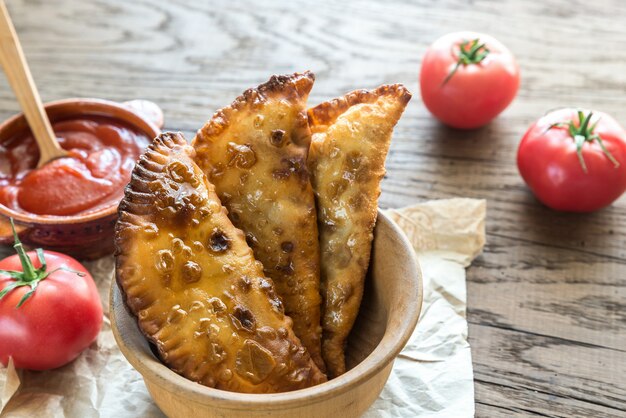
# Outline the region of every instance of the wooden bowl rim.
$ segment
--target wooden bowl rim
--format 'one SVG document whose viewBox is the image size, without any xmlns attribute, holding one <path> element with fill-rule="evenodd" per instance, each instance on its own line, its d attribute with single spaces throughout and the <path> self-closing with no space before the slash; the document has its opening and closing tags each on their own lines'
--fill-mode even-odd
<svg viewBox="0 0 626 418">
<path fill-rule="evenodd" d="M 161 132 L 155 124 L 142 115 L 120 103 L 104 99 L 90 98 L 69 98 L 48 102 L 43 105 L 46 110 L 57 110 L 72 105 L 76 106 L 75 111 L 75 116 L 88 115 L 96 115 L 107 116 L 119 119 L 141 131 L 153 139 Z M 63 216 L 57 216 L 29 214 L 15 211 L 3 205 L 0 205 L 0 214 L 12 218 L 18 223 L 29 225 L 37 224 L 52 225 L 78 224 L 98 220 L 116 215 L 118 204 L 114 202 L 109 206 L 94 212 L 81 215 Z M 12 116 L 0 124 L 0 135 L 9 127 L 25 117 L 22 112 Z M 124 115 L 124 117 L 114 116 L 111 109 Z"/>
<path fill-rule="evenodd" d="M 132 341 L 128 342 L 120 332 L 117 325 L 116 310 L 119 309 L 124 315 L 131 316 L 121 300 L 121 292 L 114 277 L 111 284 L 110 297 L 110 318 L 112 331 L 121 351 L 126 358 L 148 383 L 157 385 L 169 393 L 178 394 L 191 401 L 201 404 L 211 403 L 215 407 L 233 410 L 246 410 L 262 407 L 276 409 L 286 409 L 315 403 L 333 398 L 358 386 L 383 370 L 388 364 L 394 360 L 406 344 L 413 332 L 421 312 L 423 297 L 423 279 L 415 253 L 408 239 L 397 225 L 379 209 L 377 221 L 391 228 L 399 240 L 406 253 L 407 272 L 412 275 L 416 286 L 409 286 L 405 293 L 407 301 L 416 301 L 409 304 L 415 308 L 406 311 L 401 328 L 386 332 L 378 345 L 362 362 L 341 376 L 316 386 L 295 391 L 272 394 L 251 394 L 232 392 L 212 388 L 193 382 L 171 370 L 163 364 L 151 353 L 147 355 L 142 348 Z M 139 329 L 135 326 L 131 329 L 139 333 Z"/>
</svg>

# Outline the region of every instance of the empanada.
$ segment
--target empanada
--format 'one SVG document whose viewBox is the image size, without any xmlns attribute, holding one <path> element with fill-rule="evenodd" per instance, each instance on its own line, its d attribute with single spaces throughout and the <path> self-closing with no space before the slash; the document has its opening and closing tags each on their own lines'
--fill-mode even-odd
<svg viewBox="0 0 626 418">
<path fill-rule="evenodd" d="M 173 370 L 189 379 L 211 387 L 232 391 L 252 393 L 282 392 L 308 387 L 326 380 L 292 330 L 292 321 L 284 315 L 282 303 L 275 293 L 272 281 L 264 276 L 261 263 L 255 260 L 242 232 L 233 226 L 211 185 L 192 159 L 194 151 L 180 134 L 164 133 L 155 140 L 138 162 L 119 208 L 119 220 L 116 226 L 116 278 L 131 311 L 137 316 L 140 329 L 156 347 L 163 362 Z"/>
<path fill-rule="evenodd" d="M 197 155 L 195 160 L 212 182 L 234 225 L 243 230 L 256 258 L 264 265 L 266 275 L 273 279 L 278 293 L 285 305 L 285 312 L 294 320 L 294 331 L 319 367 L 323 369 L 320 344 L 321 334 L 320 317 L 321 301 L 319 286 L 319 248 L 317 222 L 313 192 L 306 163 L 310 144 L 310 136 L 305 107 L 307 98 L 314 81 L 313 73 L 307 72 L 285 76 L 274 76 L 267 82 L 254 89 L 247 90 L 229 106 L 216 112 L 212 118 L 197 134 L 193 142 Z"/>
<path fill-rule="evenodd" d="M 309 164 L 316 198 L 320 232 L 321 252 L 321 284 L 323 303 L 322 328 L 322 352 L 329 377 L 335 377 L 345 372 L 345 358 L 344 353 L 346 340 L 356 318 L 363 293 L 364 282 L 368 267 L 377 212 L 377 201 L 380 194 L 380 182 L 385 172 L 384 165 L 393 130 L 411 96 L 403 85 L 384 85 L 373 91 L 358 90 L 310 109 L 308 115 L 312 136 Z"/>
</svg>

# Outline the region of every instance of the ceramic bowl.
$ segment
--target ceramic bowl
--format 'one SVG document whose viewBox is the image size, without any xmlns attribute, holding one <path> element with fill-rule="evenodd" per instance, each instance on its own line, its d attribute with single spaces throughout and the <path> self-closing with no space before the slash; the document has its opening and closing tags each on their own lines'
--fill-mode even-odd
<svg viewBox="0 0 626 418">
<path fill-rule="evenodd" d="M 142 376 L 153 399 L 165 414 L 172 418 L 193 417 L 213 418 L 220 417 L 289 417 L 314 418 L 325 417 L 348 418 L 361 416 L 379 395 L 388 378 L 395 359 L 413 332 L 420 313 L 422 301 L 422 276 L 411 245 L 397 226 L 380 211 L 375 229 L 372 257 L 360 313 L 350 336 L 347 351 L 347 364 L 350 369 L 343 375 L 315 387 L 277 394 L 242 394 L 205 387 L 176 374 L 161 363 L 138 328 L 136 320 L 127 310 L 115 280 L 111 281 L 110 316 L 113 332 L 121 351 Z"/>
<path fill-rule="evenodd" d="M 112 253 L 114 249 L 113 244 L 114 225 L 117 218 L 117 202 L 96 212 L 70 216 L 44 216 L 14 211 L 0 204 L 0 244 L 9 244 L 13 242 L 10 225 L 8 221 L 9 216 L 13 218 L 20 237 L 26 245 L 58 251 L 82 259 L 91 259 Z M 125 122 L 150 138 L 156 137 L 160 132 L 163 122 L 162 112 L 156 104 L 142 100 L 120 103 L 97 99 L 67 99 L 49 103 L 44 106 L 51 122 L 71 117 L 86 116 L 105 116 Z M 20 114 L 9 119 L 0 125 L 0 144 L 17 134 L 29 130 L 24 116 Z"/>
</svg>

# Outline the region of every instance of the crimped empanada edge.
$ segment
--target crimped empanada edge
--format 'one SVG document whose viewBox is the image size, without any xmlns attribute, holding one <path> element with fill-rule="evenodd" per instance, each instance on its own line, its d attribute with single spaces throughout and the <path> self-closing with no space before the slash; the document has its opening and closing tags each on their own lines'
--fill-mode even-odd
<svg viewBox="0 0 626 418">
<path fill-rule="evenodd" d="M 246 90 L 229 105 L 216 111 L 204 126 L 198 130 L 196 135 L 192 142 L 192 146 L 197 147 L 204 141 L 203 137 L 219 136 L 230 124 L 231 117 L 233 113 L 241 110 L 247 106 L 264 103 L 269 99 L 280 95 L 283 97 L 306 101 L 315 81 L 315 75 L 310 71 L 306 71 L 301 73 L 295 73 L 288 75 L 272 75 L 269 80 L 255 88 L 250 88 Z"/>
<path fill-rule="evenodd" d="M 125 289 L 123 267 L 129 254 L 125 246 L 130 245 L 129 239 L 122 236 L 127 227 L 123 224 L 140 227 L 132 221 L 132 216 L 140 216 L 141 205 L 153 205 L 153 201 L 146 192 L 142 192 L 138 189 L 145 186 L 145 182 L 153 180 L 159 175 L 147 165 L 156 164 L 153 160 L 154 154 L 165 155 L 159 150 L 160 146 L 171 150 L 176 146 L 189 146 L 181 132 L 163 132 L 153 140 L 139 158 L 131 174 L 131 178 L 124 191 L 124 196 L 118 206 L 118 219 L 114 228 L 115 264 L 115 279 L 127 311 L 137 320 L 137 314 L 132 307 Z M 143 335 L 153 344 L 158 347 L 155 339 L 140 327 L 138 327 Z M 190 146 L 190 152 L 194 152 Z"/>
<path fill-rule="evenodd" d="M 310 126 L 313 131 L 315 127 L 325 126 L 333 124 L 341 114 L 345 113 L 350 107 L 360 104 L 369 103 L 373 103 L 381 97 L 390 96 L 398 98 L 405 106 L 410 100 L 412 95 L 406 87 L 401 83 L 382 85 L 373 90 L 360 89 L 352 91 L 341 97 L 335 98 L 311 108 L 307 111 Z"/>
</svg>

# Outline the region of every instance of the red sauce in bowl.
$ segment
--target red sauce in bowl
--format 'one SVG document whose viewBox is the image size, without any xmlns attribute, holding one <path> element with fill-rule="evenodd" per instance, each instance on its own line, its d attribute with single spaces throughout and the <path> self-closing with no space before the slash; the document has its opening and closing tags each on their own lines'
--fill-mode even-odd
<svg viewBox="0 0 626 418">
<path fill-rule="evenodd" d="M 115 119 L 97 116 L 80 117 L 60 121 L 53 124 L 53 129 L 62 148 L 69 152 L 69 156 L 52 161 L 40 168 L 36 168 L 39 157 L 37 145 L 33 137 L 28 133 L 11 138 L 0 145 L 0 204 L 16 211 L 40 215 L 67 216 L 95 212 L 113 205 L 122 199 L 124 186 L 129 182 L 131 172 L 137 159 L 151 140 L 148 136 Z"/>
</svg>

